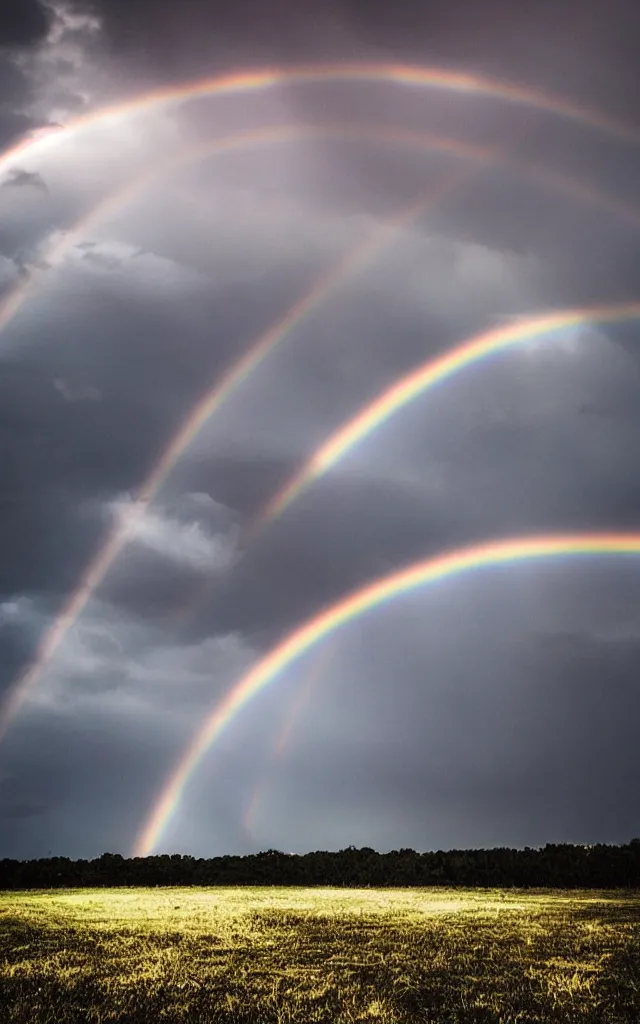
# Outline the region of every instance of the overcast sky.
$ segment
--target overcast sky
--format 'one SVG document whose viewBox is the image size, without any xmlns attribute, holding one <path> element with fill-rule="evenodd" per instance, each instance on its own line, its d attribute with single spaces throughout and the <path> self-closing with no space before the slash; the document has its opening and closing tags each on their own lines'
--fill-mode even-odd
<svg viewBox="0 0 640 1024">
<path fill-rule="evenodd" d="M 410 405 L 342 461 L 245 550 L 242 528 L 326 437 L 398 376 L 464 338 L 512 317 L 563 307 L 640 299 L 640 220 L 620 209 L 640 207 L 640 147 L 593 128 L 496 99 L 372 82 L 283 84 L 267 91 L 158 107 L 72 134 L 63 129 L 78 116 L 174 82 L 268 64 L 316 61 L 408 62 L 494 76 L 562 95 L 640 130 L 640 81 L 633 44 L 634 4 L 470 2 L 235 2 L 227 7 L 198 0 L 85 0 L 64 4 L 11 0 L 0 11 L 0 145 L 7 147 L 51 124 L 51 141 L 0 165 L 0 682 L 8 695 L 109 530 L 130 513 L 137 488 L 201 394 L 346 253 L 429 187 L 442 197 L 308 315 L 207 422 L 132 532 L 129 543 L 47 664 L 0 746 L 0 857 L 126 855 L 166 776 L 206 714 L 250 665 L 297 624 L 360 584 L 421 558 L 483 539 L 543 532 L 640 529 L 640 341 L 638 325 L 589 325 L 521 346 L 457 377 Z M 159 849 L 205 856 L 273 848 L 299 852 L 366 844 L 380 850 L 627 841 L 639 832 L 640 578 L 635 560 L 597 558 L 483 570 L 404 597 L 345 628 L 299 662 L 239 715 L 193 779 Z M 272 125 L 326 125 L 334 122 L 383 127 L 379 138 L 293 136 L 177 165 L 177 157 L 222 135 Z M 510 153 L 511 165 L 477 166 L 392 139 L 398 128 L 429 132 Z M 97 204 L 152 167 L 145 184 L 83 234 L 71 233 Z M 534 167 L 580 181 L 574 194 L 526 172 Z"/>
</svg>

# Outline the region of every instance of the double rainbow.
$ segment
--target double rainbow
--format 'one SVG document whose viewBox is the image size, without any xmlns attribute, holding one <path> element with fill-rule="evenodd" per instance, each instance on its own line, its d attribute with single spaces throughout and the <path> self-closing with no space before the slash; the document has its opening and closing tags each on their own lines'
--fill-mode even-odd
<svg viewBox="0 0 640 1024">
<path fill-rule="evenodd" d="M 281 318 L 254 341 L 247 351 L 204 395 L 194 406 L 137 491 L 131 513 L 126 519 L 115 524 L 81 576 L 78 583 L 38 646 L 34 658 L 10 689 L 0 709 L 0 741 L 46 666 L 127 543 L 135 528 L 179 459 L 214 413 L 311 312 L 350 276 L 364 266 L 410 222 L 465 181 L 469 171 L 460 176 L 454 176 L 401 209 L 392 219 L 376 226 L 369 236 L 314 281 L 311 287 Z M 223 152 L 243 146 L 273 140 L 275 130 L 278 138 L 290 138 L 292 128 L 255 131 L 240 137 L 234 136 L 198 148 L 197 156 Z M 123 200 L 121 194 L 108 200 L 72 234 L 74 240 L 107 211 L 112 214 Z M 434 139 L 441 151 L 467 154 L 466 147 L 461 143 Z M 127 187 L 125 196 L 130 199 L 156 172 L 150 170 Z M 10 300 L 10 316 L 14 315 L 26 295 L 24 288 Z M 56 250 L 56 259 L 60 258 L 70 243 L 66 238 Z M 8 322 L 0 310 L 0 327 Z M 181 167 L 186 161 L 183 155 L 175 163 Z"/>
<path fill-rule="evenodd" d="M 164 830 L 178 807 L 185 787 L 209 749 L 242 709 L 299 658 L 325 638 L 369 611 L 417 588 L 487 567 L 564 556 L 623 555 L 640 555 L 640 533 L 596 533 L 538 536 L 492 542 L 467 547 L 417 563 L 365 586 L 317 614 L 292 632 L 269 652 L 233 686 L 225 698 L 212 711 L 167 780 L 136 840 L 133 856 L 148 856 L 157 846 Z"/>
<path fill-rule="evenodd" d="M 88 129 L 116 124 L 122 120 L 151 110 L 206 97 L 220 97 L 261 92 L 281 86 L 341 81 L 373 81 L 408 88 L 428 88 L 473 96 L 488 97 L 531 108 L 570 120 L 636 145 L 640 142 L 640 132 L 630 124 L 622 123 L 603 114 L 559 96 L 481 75 L 461 73 L 437 67 L 424 67 L 387 63 L 360 63 L 356 64 L 320 64 L 286 68 L 272 67 L 229 73 L 156 89 L 142 95 L 97 110 L 73 120 L 64 127 L 39 131 L 7 148 L 0 158 L 0 174 L 25 157 L 37 156 L 60 143 Z"/>
</svg>

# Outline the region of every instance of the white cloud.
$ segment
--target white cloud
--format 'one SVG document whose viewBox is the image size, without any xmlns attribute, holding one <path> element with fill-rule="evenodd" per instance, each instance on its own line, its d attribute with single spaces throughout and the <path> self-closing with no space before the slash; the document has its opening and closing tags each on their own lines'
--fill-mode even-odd
<svg viewBox="0 0 640 1024">
<path fill-rule="evenodd" d="M 357 287 L 363 290 L 379 290 L 383 273 L 385 287 L 394 297 L 394 303 L 402 302 L 419 314 L 421 309 L 449 320 L 455 315 L 483 312 L 487 316 L 508 316 L 537 308 L 540 304 L 536 283 L 538 264 L 534 257 L 506 253 L 475 242 L 459 240 L 416 227 L 407 229 L 395 241 L 388 258 L 383 259 L 381 269 L 374 263 L 371 274 L 366 274 L 359 278 Z"/>
<path fill-rule="evenodd" d="M 130 680 L 137 685 L 143 684 L 147 686 L 149 695 L 155 694 L 157 699 L 161 691 L 167 694 L 171 700 L 181 701 L 189 693 L 204 698 L 205 704 L 210 697 L 212 683 L 235 678 L 245 669 L 256 656 L 254 651 L 248 646 L 239 634 L 227 634 L 211 637 L 188 646 L 150 645 L 147 650 L 128 665 L 127 673 Z"/>
<path fill-rule="evenodd" d="M 213 512 L 222 511 L 228 511 L 226 506 L 216 501 L 212 496 L 205 492 L 190 492 L 185 495 L 185 501 L 191 503 L 197 507 L 201 507 Z"/>
<path fill-rule="evenodd" d="M 53 385 L 65 401 L 73 402 L 92 401 L 99 401 L 101 397 L 100 392 L 94 387 L 71 382 L 63 378 L 54 378 Z"/>
<path fill-rule="evenodd" d="M 185 159 L 184 167 L 164 177 L 160 174 L 110 226 L 119 238 L 142 244 L 156 254 L 199 269 L 218 286 L 233 281 L 251 281 L 280 267 L 284 269 L 294 261 L 338 258 L 376 227 L 375 218 L 361 214 L 348 215 L 331 208 L 330 200 L 319 194 L 311 197 L 300 194 L 305 184 L 304 168 L 299 167 L 299 153 L 314 153 L 308 142 L 295 147 L 294 156 L 278 167 L 273 187 L 264 190 L 265 162 L 273 163 L 273 147 L 265 146 L 256 161 L 256 152 L 250 149 L 242 160 L 244 186 L 234 180 L 235 163 L 228 167 L 223 159 L 197 159 L 198 149 L 192 146 L 194 160 Z M 160 172 L 167 162 L 163 156 L 158 163 Z"/>
<path fill-rule="evenodd" d="M 129 497 L 117 499 L 110 503 L 109 511 L 121 523 L 127 523 L 130 540 L 174 563 L 202 571 L 223 570 L 231 564 L 236 550 L 237 531 L 233 529 L 225 534 L 210 535 L 199 520 L 186 524 L 177 519 L 168 517 L 157 507 L 142 509 Z"/>
<path fill-rule="evenodd" d="M 0 603 L 0 627 L 29 619 L 33 616 L 33 605 L 31 600 L 22 595 L 10 599 Z"/>
</svg>

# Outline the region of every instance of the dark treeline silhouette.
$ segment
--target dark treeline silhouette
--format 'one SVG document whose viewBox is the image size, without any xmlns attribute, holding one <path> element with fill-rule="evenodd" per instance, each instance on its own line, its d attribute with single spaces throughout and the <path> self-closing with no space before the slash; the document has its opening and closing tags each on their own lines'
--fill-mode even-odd
<svg viewBox="0 0 640 1024">
<path fill-rule="evenodd" d="M 319 851 L 298 855 L 272 850 L 248 856 L 224 856 L 206 859 L 179 854 L 129 858 L 109 853 L 90 861 L 56 857 L 25 861 L 6 859 L 0 861 L 0 889 L 38 889 L 63 887 L 138 886 L 274 885 L 289 886 L 435 886 L 602 888 L 640 888 L 640 837 L 625 845 L 595 845 L 547 844 L 544 848 L 457 850 L 420 853 L 408 848 L 381 854 L 370 848 L 349 847 L 339 852 Z"/>
</svg>

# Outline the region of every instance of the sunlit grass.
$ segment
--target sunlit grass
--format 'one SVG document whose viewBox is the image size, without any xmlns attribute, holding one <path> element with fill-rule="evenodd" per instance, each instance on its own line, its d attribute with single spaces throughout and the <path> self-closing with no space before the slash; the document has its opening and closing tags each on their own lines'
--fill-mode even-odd
<svg viewBox="0 0 640 1024">
<path fill-rule="evenodd" d="M 222 888 L 94 889 L 0 894 L 0 1022 L 10 1024 L 68 1024 L 72 1022 L 209 1022 L 283 1024 L 375 1022 L 386 1024 L 489 1022 L 500 1024 L 537 1024 L 541 1022 L 640 1022 L 640 895 L 615 893 L 429 889 Z"/>
</svg>

